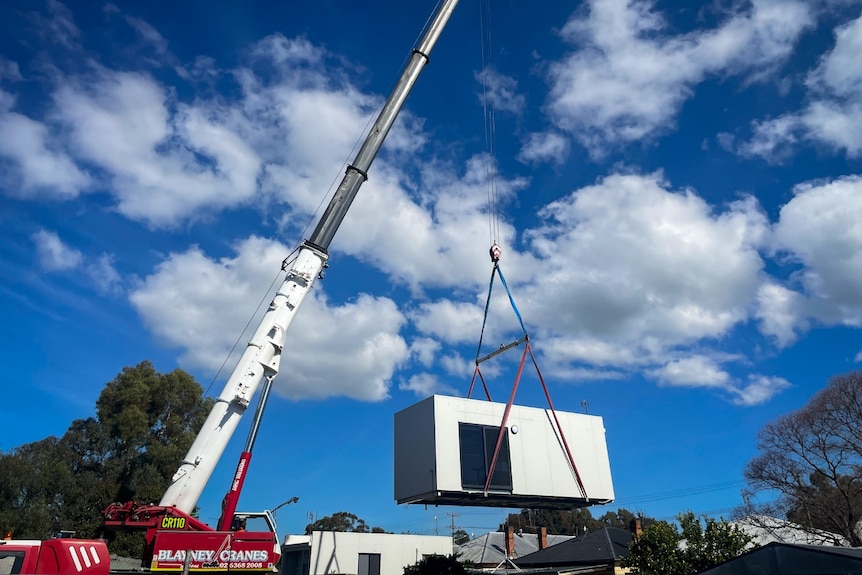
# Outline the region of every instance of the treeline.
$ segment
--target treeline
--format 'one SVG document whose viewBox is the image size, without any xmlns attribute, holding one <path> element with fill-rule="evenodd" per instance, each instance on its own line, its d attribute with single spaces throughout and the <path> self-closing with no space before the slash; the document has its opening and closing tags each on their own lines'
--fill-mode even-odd
<svg viewBox="0 0 862 575">
<path fill-rule="evenodd" d="M 158 503 L 179 463 L 184 456 L 212 406 L 212 399 L 203 399 L 203 390 L 193 377 L 179 369 L 166 374 L 158 373 L 150 362 L 145 361 L 136 366 L 124 368 L 102 391 L 96 405 L 96 417 L 75 420 L 61 438 L 50 437 L 0 453 L 0 533 L 11 532 L 15 538 L 41 539 L 55 535 L 62 530 L 74 530 L 79 537 L 94 537 L 100 534 L 101 512 L 111 502 L 132 500 L 148 503 Z M 142 534 L 117 533 L 108 535 L 112 553 L 138 557 L 142 549 Z"/>
<path fill-rule="evenodd" d="M 625 508 L 620 508 L 616 511 L 609 511 L 595 519 L 588 508 L 578 508 L 571 510 L 523 509 L 518 513 L 509 514 L 499 530 L 504 530 L 509 526 L 527 533 L 537 533 L 538 528 L 545 527 L 550 534 L 569 535 L 582 535 L 587 532 L 610 526 L 629 530 L 632 521 L 639 519 L 642 527 L 656 523 L 655 519 L 641 514 L 637 514 Z"/>
</svg>

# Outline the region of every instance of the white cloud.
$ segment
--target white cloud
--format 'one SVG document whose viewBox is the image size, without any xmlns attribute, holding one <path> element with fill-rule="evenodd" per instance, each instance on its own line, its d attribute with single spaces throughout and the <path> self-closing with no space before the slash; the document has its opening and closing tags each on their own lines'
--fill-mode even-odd
<svg viewBox="0 0 862 575">
<path fill-rule="evenodd" d="M 557 133 L 547 132 L 545 133 L 533 133 L 528 135 L 518 155 L 519 160 L 526 163 L 536 163 L 544 161 L 549 161 L 560 165 L 565 159 L 569 151 L 569 144 L 567 138 Z"/>
<path fill-rule="evenodd" d="M 589 342 L 599 339 L 649 356 L 676 345 L 689 344 L 704 338 L 719 338 L 748 316 L 747 308 L 756 296 L 763 264 L 758 251 L 768 226 L 764 215 L 753 198 L 745 198 L 716 211 L 691 190 L 672 192 L 658 174 L 644 175 L 614 174 L 550 204 L 540 212 L 546 223 L 528 235 L 532 249 L 543 258 L 542 272 L 526 290 L 521 289 L 520 306 L 526 316 L 552 333 L 567 334 L 571 340 L 586 340 L 581 353 L 593 346 L 599 359 L 618 356 Z"/>
<path fill-rule="evenodd" d="M 788 154 L 788 149 L 803 141 L 820 142 L 854 157 L 862 156 L 862 69 L 857 62 L 862 51 L 862 16 L 835 29 L 836 40 L 834 48 L 821 59 L 817 67 L 808 75 L 806 83 L 811 101 L 805 109 L 772 119 L 753 123 L 753 134 L 750 140 L 740 146 L 738 150 L 742 155 L 763 157 L 768 160 L 780 159 Z"/>
<path fill-rule="evenodd" d="M 755 0 L 747 11 L 730 16 L 718 28 L 676 35 L 667 35 L 664 19 L 656 10 L 653 2 L 645 0 L 591 0 L 587 15 L 579 10 L 562 29 L 561 37 L 578 49 L 549 67 L 551 90 L 547 108 L 553 120 L 595 154 L 601 154 L 608 146 L 642 139 L 672 127 L 674 118 L 685 100 L 691 97 L 695 86 L 709 76 L 743 73 L 758 77 L 788 56 L 801 32 L 813 24 L 806 3 L 792 0 Z"/>
<path fill-rule="evenodd" d="M 260 299 L 259 286 L 268 285 L 288 250 L 278 243 L 252 237 L 238 245 L 236 256 L 213 261 L 196 248 L 170 256 L 132 292 L 130 299 L 152 332 L 166 344 L 182 349 L 182 362 L 187 365 L 216 371 L 246 323 L 255 303 Z M 391 300 L 360 294 L 354 301 L 333 307 L 319 291 L 311 291 L 289 331 L 283 355 L 280 375 L 273 390 L 291 399 L 345 396 L 363 400 L 376 401 L 387 398 L 393 372 L 409 358 L 408 346 L 399 333 L 406 320 Z"/>
<path fill-rule="evenodd" d="M 70 247 L 63 242 L 56 233 L 42 229 L 33 234 L 32 239 L 36 246 L 37 254 L 41 267 L 47 271 L 61 271 L 75 269 L 81 266 L 83 261 L 83 257 L 80 251 Z"/>
<path fill-rule="evenodd" d="M 738 386 L 730 390 L 733 397 L 733 402 L 739 405 L 748 406 L 758 405 L 764 403 L 777 394 L 791 386 L 789 382 L 783 378 L 758 375 L 750 375 L 746 384 Z"/>
<path fill-rule="evenodd" d="M 650 373 L 663 385 L 690 387 L 705 387 L 721 390 L 730 396 L 732 402 L 738 405 L 751 406 L 763 403 L 791 385 L 785 379 L 754 374 L 749 375 L 746 382 L 740 382 L 731 377 L 729 373 L 722 369 L 714 359 L 700 355 L 676 359 Z"/>
<path fill-rule="evenodd" d="M 480 102 L 492 110 L 508 112 L 514 114 L 520 114 L 525 106 L 525 97 L 517 92 L 518 84 L 515 79 L 502 74 L 498 71 L 491 68 L 487 68 L 476 74 L 476 79 L 482 86 L 483 90 L 480 96 Z"/>
<path fill-rule="evenodd" d="M 252 149 L 218 119 L 224 112 L 214 105 L 189 106 L 177 104 L 173 113 L 168 108 L 171 98 L 161 86 L 146 74 L 104 71 L 92 84 L 65 84 L 55 94 L 58 118 L 69 130 L 73 148 L 80 157 L 106 170 L 119 203 L 117 209 L 129 218 L 142 220 L 152 225 L 174 225 L 182 219 L 198 215 L 208 209 L 239 205 L 253 199 L 260 160 Z"/>
<path fill-rule="evenodd" d="M 354 203 L 332 247 L 372 264 L 395 280 L 408 285 L 418 295 L 422 288 L 458 286 L 472 290 L 486 282 L 491 265 L 487 252 L 489 245 L 489 221 L 487 201 L 487 165 L 480 156 L 467 161 L 466 172 L 460 173 L 450 166 L 426 163 L 421 178 L 421 194 L 409 194 L 404 184 L 402 173 L 382 163 L 374 166 L 374 172 L 361 191 L 361 200 Z M 499 224 L 501 242 L 509 265 L 530 266 L 532 257 L 527 254 L 520 254 L 508 248 L 515 235 L 513 226 L 502 220 Z M 495 188 L 502 203 L 513 197 L 516 190 L 525 186 L 525 180 L 508 181 L 498 177 Z"/>
<path fill-rule="evenodd" d="M 399 389 L 414 392 L 417 397 L 422 398 L 437 394 L 453 395 L 457 392 L 453 388 L 445 384 L 441 383 L 436 375 L 428 373 L 422 373 L 411 376 L 406 382 L 399 383 Z"/>
<path fill-rule="evenodd" d="M 803 266 L 797 277 L 807 297 L 806 308 L 809 315 L 823 322 L 858 326 L 862 324 L 862 222 L 862 176 L 849 176 L 826 182 L 807 183 L 796 187 L 793 199 L 781 208 L 779 222 L 775 225 L 774 238 L 776 249 L 787 252 L 794 260 Z"/>
<path fill-rule="evenodd" d="M 793 343 L 797 337 L 797 331 L 807 327 L 805 319 L 805 301 L 802 295 L 773 281 L 765 281 L 758 290 L 755 314 L 760 323 L 760 330 L 763 334 L 774 337 L 778 346 L 784 347 Z"/>
<path fill-rule="evenodd" d="M 731 378 L 729 374 L 723 370 L 711 359 L 707 357 L 696 355 L 675 360 L 651 372 L 652 376 L 664 385 L 690 387 L 710 387 L 723 388 L 727 386 Z"/>
<path fill-rule="evenodd" d="M 739 143 L 735 150 L 741 155 L 750 157 L 758 156 L 771 161 L 779 161 L 789 156 L 792 148 L 804 134 L 804 126 L 798 117 L 791 115 L 786 115 L 753 123 L 754 134 L 750 140 Z M 733 151 L 735 142 L 729 138 L 724 148 Z"/>
<path fill-rule="evenodd" d="M 465 302 L 459 302 L 446 299 L 434 302 L 421 303 L 416 310 L 410 313 L 410 318 L 416 326 L 420 333 L 427 334 L 443 340 L 449 343 L 463 343 L 477 340 L 478 330 L 482 323 L 483 309 L 477 305 Z"/>
<path fill-rule="evenodd" d="M 31 119 L 21 114 L 12 111 L 16 99 L 10 94 L 0 89 L 0 162 L 5 157 L 7 167 L 0 179 L 8 193 L 24 197 L 39 195 L 45 195 L 66 198 L 74 197 L 91 185 L 91 179 L 88 174 L 78 167 L 68 154 L 57 146 L 56 137 L 45 124 Z"/>
<path fill-rule="evenodd" d="M 429 367 L 433 364 L 436 355 L 442 347 L 440 342 L 430 338 L 420 337 L 414 339 L 410 345 L 410 352 L 424 367 Z"/>
<path fill-rule="evenodd" d="M 115 257 L 109 254 L 104 254 L 85 266 L 87 275 L 100 293 L 116 295 L 121 293 L 123 284 L 122 278 L 114 266 Z"/>
</svg>

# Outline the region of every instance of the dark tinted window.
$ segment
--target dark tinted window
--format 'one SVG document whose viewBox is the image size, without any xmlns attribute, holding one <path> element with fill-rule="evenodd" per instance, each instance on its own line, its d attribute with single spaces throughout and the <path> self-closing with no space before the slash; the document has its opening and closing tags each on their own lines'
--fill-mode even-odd
<svg viewBox="0 0 862 575">
<path fill-rule="evenodd" d="M 484 489 L 497 440 L 500 431 L 500 427 L 463 423 L 459 423 L 462 489 Z M 510 456 L 508 437 L 508 430 L 504 429 L 500 450 L 489 487 L 496 490 L 512 490 L 512 482 Z"/>
<path fill-rule="evenodd" d="M 358 575 L 381 575 L 380 568 L 380 561 L 381 557 L 380 554 L 359 553 L 359 558 Z"/>
</svg>

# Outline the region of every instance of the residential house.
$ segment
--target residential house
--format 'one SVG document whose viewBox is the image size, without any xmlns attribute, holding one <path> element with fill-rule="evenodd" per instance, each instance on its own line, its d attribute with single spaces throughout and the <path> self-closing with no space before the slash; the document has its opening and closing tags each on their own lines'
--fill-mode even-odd
<svg viewBox="0 0 862 575">
<path fill-rule="evenodd" d="M 522 570 L 529 569 L 531 573 L 538 573 L 560 575 L 572 573 L 603 575 L 618 575 L 629 572 L 629 569 L 622 566 L 622 561 L 629 553 L 629 545 L 632 539 L 630 531 L 614 527 L 604 527 L 570 540 L 516 559 L 513 563 Z"/>
<path fill-rule="evenodd" d="M 540 550 L 573 539 L 573 536 L 559 535 L 549 535 L 543 527 L 538 534 L 516 532 L 511 527 L 505 532 L 490 532 L 469 541 L 457 547 L 456 551 L 459 561 L 471 564 L 475 569 L 494 570 L 508 566 L 512 567 L 512 561 Z"/>
</svg>

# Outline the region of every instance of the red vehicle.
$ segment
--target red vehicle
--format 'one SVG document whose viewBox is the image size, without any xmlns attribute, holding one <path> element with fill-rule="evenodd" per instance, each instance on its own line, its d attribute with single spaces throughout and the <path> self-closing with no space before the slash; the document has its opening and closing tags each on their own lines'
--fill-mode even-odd
<svg viewBox="0 0 862 575">
<path fill-rule="evenodd" d="M 99 540 L 86 540 L 67 538 L 58 538 L 43 541 L 35 540 L 14 540 L 8 539 L 0 540 L 0 573 L 12 575 L 17 574 L 60 575 L 108 575 L 110 571 L 110 558 L 106 543 Z"/>
</svg>

